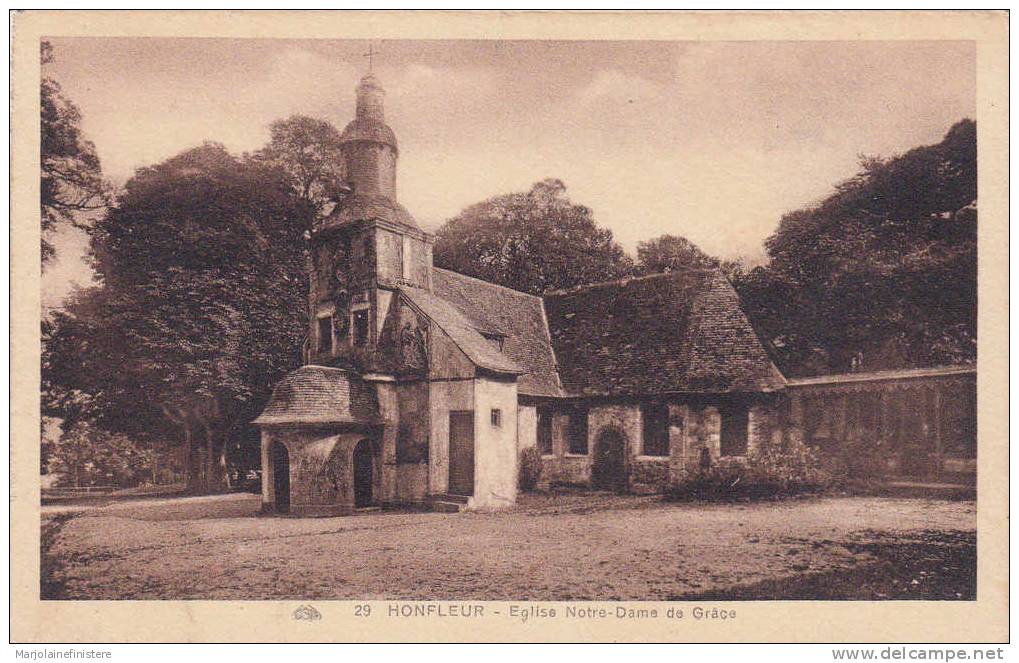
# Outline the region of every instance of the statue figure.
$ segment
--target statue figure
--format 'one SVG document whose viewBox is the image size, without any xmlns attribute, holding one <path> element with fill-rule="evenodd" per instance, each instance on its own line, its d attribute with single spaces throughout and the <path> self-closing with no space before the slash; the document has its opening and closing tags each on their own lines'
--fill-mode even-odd
<svg viewBox="0 0 1019 663">
<path fill-rule="evenodd" d="M 423 333 L 419 327 L 415 327 L 408 321 L 404 325 L 401 331 L 400 344 L 401 356 L 405 367 L 415 369 L 421 369 L 426 367 L 426 353 Z"/>
</svg>

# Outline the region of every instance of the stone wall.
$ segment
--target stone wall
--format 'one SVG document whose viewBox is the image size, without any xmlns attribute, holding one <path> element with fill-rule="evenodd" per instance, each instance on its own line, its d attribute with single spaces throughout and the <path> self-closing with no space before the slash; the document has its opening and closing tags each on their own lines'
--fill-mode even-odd
<svg viewBox="0 0 1019 663">
<path fill-rule="evenodd" d="M 474 380 L 429 382 L 430 427 L 429 448 L 429 494 L 436 495 L 447 493 L 449 484 L 449 411 L 474 411 Z"/>
<path fill-rule="evenodd" d="M 399 403 L 395 383 L 387 381 L 374 382 L 379 410 L 379 415 L 383 422 L 381 434 L 381 473 L 380 499 L 385 502 L 392 502 L 397 500 L 396 448 L 400 419 Z"/>
<path fill-rule="evenodd" d="M 670 404 L 670 464 L 673 481 L 681 479 L 689 473 L 696 472 L 706 449 L 713 464 L 719 458 L 720 446 L 721 417 L 718 407 L 711 405 Z"/>
<path fill-rule="evenodd" d="M 749 409 L 748 442 L 748 452 L 770 446 L 775 447 L 781 447 L 783 440 L 783 432 L 781 424 L 781 418 L 777 407 L 765 405 L 755 405 Z"/>
<path fill-rule="evenodd" d="M 299 516 L 324 516 L 345 515 L 354 511 L 353 450 L 360 441 L 367 440 L 378 452 L 378 443 L 369 432 L 361 431 L 343 431 L 309 428 L 275 428 L 262 430 L 262 455 L 266 463 L 263 467 L 263 512 L 275 512 L 275 470 L 271 450 L 274 444 L 281 444 L 287 449 L 290 501 L 289 514 Z M 373 494 L 378 500 L 382 489 L 382 465 L 376 452 L 373 463 Z"/>
<path fill-rule="evenodd" d="M 537 442 L 537 408 L 533 406 L 529 406 L 519 405 L 517 411 L 517 444 L 518 452 L 526 448 L 536 446 Z"/>
<path fill-rule="evenodd" d="M 591 454 L 579 455 L 569 453 L 569 442 L 568 438 L 569 424 L 569 414 L 559 411 L 552 414 L 552 440 L 553 454 L 549 456 L 543 456 L 543 469 L 540 485 L 586 485 L 590 482 Z"/>
<path fill-rule="evenodd" d="M 632 460 L 630 465 L 629 480 L 630 491 L 637 493 L 655 493 L 664 491 L 669 485 L 671 478 L 670 461 L 668 457 L 655 458 L 647 457 L 639 457 Z"/>
<path fill-rule="evenodd" d="M 626 442 L 625 456 L 631 458 L 639 454 L 642 428 L 642 420 L 640 406 L 632 403 L 624 405 L 603 405 L 590 408 L 588 416 L 588 446 L 589 454 L 593 454 L 598 436 L 604 431 L 614 428 L 622 434 Z"/>
<path fill-rule="evenodd" d="M 701 402 L 669 403 L 669 454 L 665 456 L 643 456 L 643 419 L 640 405 L 636 403 L 592 405 L 588 411 L 588 455 L 568 454 L 568 414 L 559 411 L 553 415 L 553 455 L 543 457 L 543 474 L 541 484 L 590 484 L 598 437 L 603 430 L 614 429 L 621 433 L 626 443 L 625 466 L 629 490 L 642 493 L 663 491 L 671 484 L 698 470 L 705 450 L 712 464 L 718 462 L 720 450 L 721 417 L 719 405 Z M 781 442 L 783 434 L 782 420 L 776 401 L 748 404 L 748 451 L 769 441 Z"/>
<path fill-rule="evenodd" d="M 469 508 L 494 508 L 512 505 L 516 501 L 518 464 L 517 443 L 517 387 L 515 379 L 499 380 L 488 378 L 477 378 L 474 388 L 475 412 L 475 485 L 474 494 L 468 502 Z M 498 410 L 498 425 L 493 421 L 492 410 Z"/>
</svg>

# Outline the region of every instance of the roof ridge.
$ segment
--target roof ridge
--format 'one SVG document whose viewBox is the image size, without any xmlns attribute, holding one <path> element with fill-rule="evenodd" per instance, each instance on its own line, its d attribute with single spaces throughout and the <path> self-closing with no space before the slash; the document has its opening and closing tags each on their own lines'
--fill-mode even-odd
<svg viewBox="0 0 1019 663">
<path fill-rule="evenodd" d="M 330 371 L 342 372 L 351 375 L 356 375 L 356 372 L 344 368 L 332 366 L 328 366 L 316 364 L 304 364 L 291 372 L 295 372 L 307 369 L 324 369 Z"/>
<path fill-rule="evenodd" d="M 631 282 L 644 281 L 667 277 L 673 277 L 682 274 L 695 273 L 712 274 L 721 273 L 720 268 L 692 267 L 645 275 L 623 277 L 616 279 L 582 284 L 568 288 L 546 291 L 543 296 L 555 295 L 572 294 L 590 289 L 626 284 Z"/>
<path fill-rule="evenodd" d="M 477 282 L 484 285 L 504 290 L 513 294 L 536 299 L 541 300 L 541 296 L 521 291 L 499 284 L 451 270 L 443 268 L 437 267 L 433 265 L 432 269 L 440 271 Z"/>
</svg>

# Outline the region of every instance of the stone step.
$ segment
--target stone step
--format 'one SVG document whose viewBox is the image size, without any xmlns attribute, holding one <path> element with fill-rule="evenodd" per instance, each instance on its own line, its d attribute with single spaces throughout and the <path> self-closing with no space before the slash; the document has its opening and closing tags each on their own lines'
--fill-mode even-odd
<svg viewBox="0 0 1019 663">
<path fill-rule="evenodd" d="M 434 499 L 438 499 L 443 501 L 460 503 L 461 504 L 467 504 L 469 499 L 468 496 L 452 494 L 446 494 L 434 496 Z"/>
<path fill-rule="evenodd" d="M 463 503 L 440 500 L 432 500 L 431 505 L 432 511 L 442 513 L 459 513 L 466 505 Z"/>
</svg>

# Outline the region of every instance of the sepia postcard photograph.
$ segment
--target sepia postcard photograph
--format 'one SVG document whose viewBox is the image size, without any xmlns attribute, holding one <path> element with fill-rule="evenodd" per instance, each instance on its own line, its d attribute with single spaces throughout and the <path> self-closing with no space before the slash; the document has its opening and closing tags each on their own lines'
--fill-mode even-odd
<svg viewBox="0 0 1019 663">
<path fill-rule="evenodd" d="M 30 11 L 12 13 L 12 541 L 12 638 L 15 642 L 482 641 L 1002 642 L 1008 640 L 1007 12 L 477 13 L 182 11 Z"/>
</svg>

